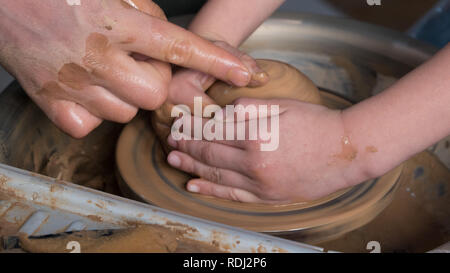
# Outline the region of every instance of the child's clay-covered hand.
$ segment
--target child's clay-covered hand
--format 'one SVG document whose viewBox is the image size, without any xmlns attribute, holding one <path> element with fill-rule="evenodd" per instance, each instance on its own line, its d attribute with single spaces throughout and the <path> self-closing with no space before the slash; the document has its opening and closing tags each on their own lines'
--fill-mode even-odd
<svg viewBox="0 0 450 273">
<path fill-rule="evenodd" d="M 264 100 L 244 98 L 238 100 L 233 104 L 247 106 L 252 105 L 257 107 L 261 105 L 279 105 L 279 137 L 278 144 L 273 138 L 269 141 L 260 140 L 224 141 L 175 140 L 169 136 L 169 142 L 177 151 L 172 151 L 168 158 L 169 164 L 184 171 L 198 176 L 203 179 L 194 179 L 189 182 L 187 187 L 188 191 L 244 202 L 271 203 L 281 203 L 310 200 L 316 199 L 348 186 L 364 177 L 364 170 L 355 159 L 354 148 L 349 140 L 345 138 L 344 126 L 340 111 L 329 109 L 323 106 L 292 100 Z M 260 151 L 263 143 L 272 143 L 275 149 L 271 151 Z M 237 132 L 238 124 L 243 122 L 248 133 L 249 120 L 236 122 L 234 132 Z M 267 124 L 271 125 L 273 116 L 268 116 Z"/>
</svg>

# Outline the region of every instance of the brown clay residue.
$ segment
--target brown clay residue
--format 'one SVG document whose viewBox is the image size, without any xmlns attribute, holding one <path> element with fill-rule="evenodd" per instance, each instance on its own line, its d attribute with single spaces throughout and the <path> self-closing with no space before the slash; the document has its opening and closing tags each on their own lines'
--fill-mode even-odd
<svg viewBox="0 0 450 273">
<path fill-rule="evenodd" d="M 288 253 L 288 251 L 284 249 L 278 247 L 274 247 L 273 249 L 272 247 L 272 252 L 275 253 Z"/>
<path fill-rule="evenodd" d="M 43 86 L 36 94 L 40 96 L 51 97 L 52 97 L 56 99 L 63 99 L 66 92 L 65 91 L 58 83 L 54 81 L 52 81 L 45 83 Z"/>
<path fill-rule="evenodd" d="M 56 237 L 30 238 L 25 234 L 20 234 L 20 244 L 24 250 L 29 252 L 54 253 L 71 252 L 67 248 L 67 244 L 71 241 L 77 241 L 80 245 L 80 253 L 161 253 L 174 252 L 178 244 L 175 235 L 165 228 L 158 226 L 152 226 L 148 225 L 132 229 L 118 230 L 94 231 L 83 231 L 70 234 L 61 234 Z"/>
<path fill-rule="evenodd" d="M 86 217 L 93 221 L 100 222 L 102 222 L 103 219 L 101 217 L 97 215 L 89 215 Z"/>
<path fill-rule="evenodd" d="M 64 187 L 61 186 L 57 184 L 52 184 L 50 187 L 50 192 L 54 193 L 60 191 L 64 191 Z"/>
<path fill-rule="evenodd" d="M 162 9 L 156 4 L 152 1 L 146 0 L 121 0 L 122 6 L 128 9 L 130 8 L 134 8 L 137 10 L 152 16 L 162 19 L 167 20 L 167 18 L 164 13 Z"/>
<path fill-rule="evenodd" d="M 104 27 L 106 28 L 105 29 L 109 30 L 110 31 L 113 29 L 112 26 L 108 25 Z"/>
<path fill-rule="evenodd" d="M 263 85 L 267 83 L 270 79 L 269 75 L 265 72 L 261 72 L 257 73 L 253 73 L 251 77 L 251 82 L 258 85 Z"/>
<path fill-rule="evenodd" d="M 265 247 L 261 245 L 258 245 L 257 252 L 258 253 L 267 253 L 267 251 Z"/>
<path fill-rule="evenodd" d="M 94 203 L 96 207 L 97 206 L 99 208 L 104 209 L 106 206 L 104 203 L 100 202 L 97 203 L 97 202 Z"/>
<path fill-rule="evenodd" d="M 80 90 L 84 88 L 89 85 L 90 85 L 91 81 L 91 77 L 88 71 L 81 66 L 77 64 L 73 63 L 70 63 L 63 65 L 58 74 L 58 78 L 59 82 L 68 86 L 73 89 Z"/>
<path fill-rule="evenodd" d="M 85 56 L 83 59 L 83 63 L 87 68 L 92 69 L 94 73 L 95 70 L 102 69 L 102 62 L 103 56 L 107 53 L 111 46 L 109 40 L 105 35 L 98 33 L 91 33 L 88 37 L 86 41 L 86 51 Z"/>
<path fill-rule="evenodd" d="M 10 179 L 10 178 L 2 174 L 0 174 L 0 185 L 6 184 Z"/>
<path fill-rule="evenodd" d="M 374 153 L 378 152 L 378 149 L 374 146 L 367 146 L 366 148 L 366 152 L 370 153 Z"/>
<path fill-rule="evenodd" d="M 185 224 L 180 223 L 171 221 L 166 221 L 166 225 L 168 226 L 175 227 L 179 227 L 183 228 L 186 232 L 190 232 L 194 233 L 199 231 L 197 229 Z"/>
<path fill-rule="evenodd" d="M 358 152 L 352 145 L 349 138 L 350 137 L 344 136 L 341 141 L 342 146 L 342 150 L 339 154 L 335 154 L 334 157 L 337 158 L 345 160 L 350 162 L 354 160 L 357 156 Z"/>
<path fill-rule="evenodd" d="M 129 37 L 127 38 L 123 41 L 119 42 L 122 44 L 130 44 L 135 42 L 136 40 L 137 39 L 133 37 Z"/>
<path fill-rule="evenodd" d="M 153 225 L 140 225 L 129 229 L 115 230 L 85 231 L 70 233 L 65 233 L 50 237 L 29 237 L 25 234 L 19 234 L 20 245 L 26 252 L 52 253 L 71 252 L 66 247 L 69 241 L 76 241 L 81 245 L 80 253 L 170 253 L 174 252 L 181 253 L 217 253 L 222 252 L 217 248 L 207 243 L 181 237 L 169 229 L 161 226 Z"/>
</svg>

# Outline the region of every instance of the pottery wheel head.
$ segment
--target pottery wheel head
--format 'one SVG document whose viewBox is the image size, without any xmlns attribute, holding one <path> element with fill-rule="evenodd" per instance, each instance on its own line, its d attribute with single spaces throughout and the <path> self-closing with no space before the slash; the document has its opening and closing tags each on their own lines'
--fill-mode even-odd
<svg viewBox="0 0 450 273">
<path fill-rule="evenodd" d="M 169 166 L 166 161 L 166 155 L 146 114 L 139 116 L 124 128 L 117 145 L 116 157 L 119 179 L 123 193 L 127 196 L 173 211 L 255 231 L 281 234 L 293 232 L 299 233 L 307 243 L 316 243 L 334 238 L 366 224 L 382 211 L 390 202 L 395 191 L 402 167 L 398 167 L 382 177 L 354 186 L 313 202 L 282 205 L 250 204 L 236 202 L 190 193 L 185 190 L 185 185 L 190 176 Z M 325 105 L 331 108 L 343 109 L 350 106 L 349 102 L 335 95 L 318 90 L 308 78 L 291 66 L 278 62 L 258 60 L 259 65 L 268 72 L 271 79 L 267 85 L 261 88 L 233 88 L 219 81 L 207 93 L 222 106 L 242 96 L 262 98 L 291 98 Z"/>
</svg>

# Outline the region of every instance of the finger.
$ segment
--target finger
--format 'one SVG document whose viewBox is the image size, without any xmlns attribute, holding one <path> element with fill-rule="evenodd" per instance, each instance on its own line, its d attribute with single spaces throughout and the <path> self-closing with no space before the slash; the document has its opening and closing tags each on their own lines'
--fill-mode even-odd
<svg viewBox="0 0 450 273">
<path fill-rule="evenodd" d="M 154 110 L 161 106 L 167 97 L 168 87 L 171 77 L 170 66 L 157 61 L 147 62 L 137 62 L 131 57 L 124 52 L 114 48 L 110 47 L 101 52 L 95 52 L 91 54 L 87 54 L 83 61 L 86 66 L 92 70 L 91 74 L 93 79 L 93 84 L 102 86 L 110 91 L 119 98 L 131 105 L 148 110 Z M 102 39 L 102 37 L 94 35 L 89 39 Z"/>
<path fill-rule="evenodd" d="M 182 134 L 182 139 L 194 139 L 194 137 L 208 141 L 241 149 L 245 149 L 247 145 L 247 140 L 257 140 L 256 136 L 250 136 L 250 122 L 225 122 L 221 117 L 217 120 L 213 118 L 202 118 L 188 114 L 184 114 L 182 117 L 178 118 L 176 122 L 181 122 L 184 124 L 191 124 L 190 131 L 185 131 L 188 129 L 181 126 L 178 133 Z M 198 136 L 197 130 L 201 132 L 201 136 Z M 201 125 L 201 129 L 200 131 L 197 127 Z"/>
<path fill-rule="evenodd" d="M 207 105 L 214 104 L 213 100 L 204 93 L 205 89 L 214 82 L 214 78 L 204 73 L 189 69 L 183 69 L 180 71 L 176 72 L 169 86 L 169 95 L 167 101 L 159 108 L 152 113 L 152 123 L 154 127 L 158 129 L 157 132 L 160 138 L 165 140 L 170 132 L 170 126 L 173 122 L 174 118 L 172 118 L 172 109 L 174 105 L 186 105 L 190 108 L 191 113 L 195 113 L 194 104 L 194 98 L 200 97 L 202 101 L 202 109 Z M 166 132 L 163 134 L 159 133 L 161 132 Z"/>
<path fill-rule="evenodd" d="M 81 138 L 85 136 L 95 128 L 101 124 L 102 120 L 91 113 L 78 103 L 74 102 L 68 90 L 70 88 L 62 86 L 56 82 L 50 82 L 43 85 L 42 88 L 33 95 L 34 100 L 46 114 L 52 122 L 65 132 L 75 138 Z"/>
<path fill-rule="evenodd" d="M 75 102 L 77 102 L 83 106 L 91 113 L 96 116 L 105 120 L 107 120 L 122 123 L 126 123 L 132 120 L 136 115 L 138 111 L 138 108 L 127 103 L 121 100 L 113 94 L 104 88 L 99 86 L 88 86 L 82 90 L 75 93 L 73 97 Z"/>
<path fill-rule="evenodd" d="M 67 64 L 61 69 L 58 76 L 62 88 L 48 88 L 45 91 L 41 90 L 40 93 L 46 93 L 45 95 L 52 98 L 57 99 L 73 101 L 82 105 L 92 114 L 103 119 L 124 123 L 130 121 L 136 114 L 138 109 L 120 99 L 104 88 L 100 86 L 92 85 L 93 80 L 86 70 L 80 66 L 72 64 Z"/>
<path fill-rule="evenodd" d="M 269 75 L 259 67 L 255 59 L 250 56 L 244 52 L 232 46 L 225 42 L 221 41 L 215 41 L 214 44 L 226 50 L 241 60 L 251 73 L 251 80 L 248 86 L 255 87 L 261 86 L 267 83 L 270 79 Z"/>
<path fill-rule="evenodd" d="M 247 177 L 236 172 L 220 168 L 209 166 L 199 161 L 184 153 L 176 151 L 172 151 L 168 157 L 168 162 L 171 166 L 179 169 L 185 172 L 193 174 L 198 176 L 204 179 L 218 184 L 242 189 L 255 192 L 256 188 L 251 179 Z"/>
<path fill-rule="evenodd" d="M 123 5 L 126 7 L 130 8 L 134 8 L 138 10 L 151 16 L 154 16 L 161 19 L 166 20 L 167 20 L 166 16 L 161 8 L 151 0 L 120 0 L 124 2 L 123 3 L 128 5 L 129 6 Z"/>
<path fill-rule="evenodd" d="M 167 142 L 174 148 L 177 149 L 210 166 L 236 171 L 240 173 L 245 173 L 247 165 L 245 161 L 246 156 L 245 151 L 237 148 L 207 141 L 193 140 L 183 140 L 175 141 L 171 134 L 169 136 Z"/>
<path fill-rule="evenodd" d="M 62 130 L 71 136 L 75 138 L 82 138 L 89 134 L 93 130 L 101 124 L 102 120 L 99 118 L 93 115 L 82 106 L 76 103 L 70 101 L 60 100 L 49 100 L 47 106 L 43 108 L 47 115 L 54 124 Z"/>
<path fill-rule="evenodd" d="M 251 79 L 251 76 L 248 70 L 241 60 L 232 54 L 208 41 L 184 29 L 166 21 L 150 17 L 144 14 L 137 14 L 133 13 L 130 18 L 126 23 L 127 28 L 122 32 L 127 34 L 123 38 L 124 41 L 130 41 L 130 34 L 133 38 L 133 42 L 124 43 L 120 44 L 121 48 L 129 52 L 136 52 L 162 61 L 197 70 L 211 75 L 217 78 L 234 84 L 238 86 L 247 86 Z"/>
<path fill-rule="evenodd" d="M 250 192 L 241 189 L 220 185 L 201 179 L 194 179 L 189 181 L 187 185 L 187 190 L 193 193 L 198 193 L 223 199 L 240 202 L 249 203 L 264 203 L 264 201 L 259 198 L 254 194 Z"/>
<path fill-rule="evenodd" d="M 215 81 L 214 77 L 211 76 L 202 72 L 190 69 L 181 69 L 174 74 L 171 82 L 170 82 L 168 99 L 171 103 L 175 105 L 182 104 L 187 105 L 194 112 L 194 97 L 202 97 L 202 106 L 206 106 L 215 103 L 205 92 Z"/>
</svg>

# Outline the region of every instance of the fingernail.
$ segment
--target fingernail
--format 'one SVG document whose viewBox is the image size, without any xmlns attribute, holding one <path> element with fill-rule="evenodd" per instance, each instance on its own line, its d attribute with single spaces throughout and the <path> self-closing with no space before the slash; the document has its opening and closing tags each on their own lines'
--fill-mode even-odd
<svg viewBox="0 0 450 273">
<path fill-rule="evenodd" d="M 247 71 L 240 68 L 232 68 L 228 73 L 228 79 L 235 85 L 241 87 L 248 85 L 251 79 L 250 73 Z"/>
<path fill-rule="evenodd" d="M 188 190 L 189 191 L 194 193 L 198 193 L 200 190 L 200 189 L 197 185 L 193 184 L 188 184 L 187 188 Z"/>
<path fill-rule="evenodd" d="M 260 86 L 266 84 L 270 79 L 269 75 L 266 72 L 262 71 L 263 72 L 253 73 L 252 76 L 251 80 L 250 85 L 255 86 Z"/>
<path fill-rule="evenodd" d="M 178 147 L 178 143 L 175 141 L 171 135 L 169 135 L 167 139 L 168 144 L 173 148 L 176 149 Z"/>
<path fill-rule="evenodd" d="M 170 155 L 169 153 L 168 159 L 168 163 L 172 166 L 177 168 L 181 166 L 181 159 L 176 155 L 172 153 Z"/>
</svg>

